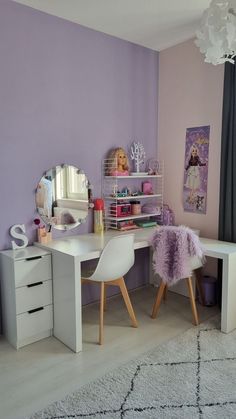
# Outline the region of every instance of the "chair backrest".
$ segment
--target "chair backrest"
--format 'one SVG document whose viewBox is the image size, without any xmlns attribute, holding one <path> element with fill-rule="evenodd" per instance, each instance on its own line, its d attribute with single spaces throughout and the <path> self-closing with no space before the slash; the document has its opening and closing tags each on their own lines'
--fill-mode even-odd
<svg viewBox="0 0 236 419">
<path fill-rule="evenodd" d="M 193 272 L 195 270 L 198 269 L 203 266 L 203 258 L 201 258 L 197 256 L 193 256 L 191 257 L 190 258 L 190 265 Z"/>
<path fill-rule="evenodd" d="M 123 277 L 127 273 L 134 263 L 134 234 L 128 234 L 126 235 L 121 235 L 111 238 L 106 245 L 103 250 L 98 263 L 96 269 L 90 278 L 97 281 L 108 281 L 117 279 Z"/>
<path fill-rule="evenodd" d="M 202 266 L 203 254 L 199 238 L 192 230 L 184 226 L 167 226 L 157 229 L 152 238 L 151 241 L 154 251 L 153 256 L 153 264 L 155 272 L 160 275 L 164 282 L 168 283 L 169 285 L 177 282 L 179 280 L 191 276 L 192 270 Z"/>
</svg>

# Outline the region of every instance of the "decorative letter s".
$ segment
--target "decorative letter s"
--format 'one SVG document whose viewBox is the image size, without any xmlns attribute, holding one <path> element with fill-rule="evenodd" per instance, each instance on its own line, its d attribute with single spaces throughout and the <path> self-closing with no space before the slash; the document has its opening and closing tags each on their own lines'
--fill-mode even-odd
<svg viewBox="0 0 236 419">
<path fill-rule="evenodd" d="M 14 238 L 22 241 L 23 243 L 21 246 L 16 243 L 15 241 L 11 241 L 13 250 L 17 249 L 24 248 L 28 245 L 28 238 L 23 233 L 27 232 L 26 231 L 25 226 L 24 224 L 16 224 L 18 225 L 13 225 L 10 229 L 10 235 Z M 20 232 L 15 231 L 18 229 Z"/>
</svg>

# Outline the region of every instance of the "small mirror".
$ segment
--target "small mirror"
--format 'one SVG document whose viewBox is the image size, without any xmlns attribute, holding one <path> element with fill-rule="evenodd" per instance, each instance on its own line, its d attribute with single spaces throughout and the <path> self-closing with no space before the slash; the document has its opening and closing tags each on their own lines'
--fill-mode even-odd
<svg viewBox="0 0 236 419">
<path fill-rule="evenodd" d="M 48 170 L 37 185 L 36 194 L 36 204 L 37 210 L 44 223 L 57 229 L 62 230 L 72 229 L 84 222 L 88 214 L 89 200 L 89 196 L 88 191 L 89 187 L 89 183 L 87 178 L 83 171 L 71 165 L 60 165 Z"/>
</svg>

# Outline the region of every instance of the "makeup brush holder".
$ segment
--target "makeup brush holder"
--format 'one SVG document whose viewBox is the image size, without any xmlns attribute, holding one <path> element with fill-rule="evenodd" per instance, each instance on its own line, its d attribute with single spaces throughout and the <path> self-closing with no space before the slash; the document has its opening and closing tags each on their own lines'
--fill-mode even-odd
<svg viewBox="0 0 236 419">
<path fill-rule="evenodd" d="M 47 232 L 45 228 L 43 227 L 44 228 L 40 228 L 37 230 L 38 236 L 38 240 L 40 243 L 44 243 L 45 244 L 51 241 L 52 239 L 52 232 Z"/>
</svg>

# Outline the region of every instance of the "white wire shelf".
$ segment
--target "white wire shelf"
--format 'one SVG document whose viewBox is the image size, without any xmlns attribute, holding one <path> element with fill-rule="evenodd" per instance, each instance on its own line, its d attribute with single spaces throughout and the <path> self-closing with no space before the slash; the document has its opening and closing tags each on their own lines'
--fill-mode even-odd
<svg viewBox="0 0 236 419">
<path fill-rule="evenodd" d="M 103 175 L 102 180 L 102 194 L 105 204 L 104 222 L 106 229 L 112 228 L 121 230 L 122 221 L 126 222 L 123 228 L 132 228 L 132 220 L 145 220 L 156 221 L 156 216 L 161 223 L 162 219 L 162 215 L 159 210 L 163 207 L 163 190 L 164 168 L 163 162 L 159 162 L 159 171 L 149 175 L 147 170 L 141 173 L 131 172 L 125 176 L 120 176 L 116 174 L 118 165 L 113 159 L 104 159 L 102 163 L 102 171 Z M 130 213 L 133 211 L 127 205 L 133 206 L 131 205 L 138 200 L 141 206 L 145 203 L 155 204 L 155 213 L 143 213 L 135 215 Z M 148 180 L 153 194 L 142 193 L 144 185 Z M 118 209 L 122 204 L 125 206 L 122 211 Z M 131 194 L 129 195 L 122 196 L 122 192 Z M 109 174 L 114 172 L 114 176 Z"/>
<path fill-rule="evenodd" d="M 119 217 L 111 216 L 106 216 L 106 220 L 115 221 L 121 221 L 137 219 L 143 218 L 147 218 L 156 216 L 160 216 L 160 215 L 159 211 L 158 213 L 142 213 L 138 215 L 132 215 Z"/>
<path fill-rule="evenodd" d="M 148 198 L 155 198 L 162 197 L 162 194 L 148 194 L 150 195 L 145 195 L 127 196 L 122 197 L 108 196 L 104 196 L 104 199 L 109 200 L 117 201 L 130 200 L 136 200 Z"/>
<path fill-rule="evenodd" d="M 141 175 L 143 176 L 138 175 L 120 176 L 111 176 L 106 175 L 105 178 L 108 179 L 133 179 L 150 178 L 161 178 L 164 176 L 161 174 L 157 174 L 159 175 Z"/>
</svg>

